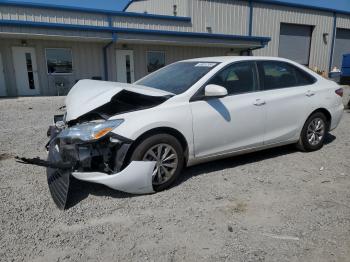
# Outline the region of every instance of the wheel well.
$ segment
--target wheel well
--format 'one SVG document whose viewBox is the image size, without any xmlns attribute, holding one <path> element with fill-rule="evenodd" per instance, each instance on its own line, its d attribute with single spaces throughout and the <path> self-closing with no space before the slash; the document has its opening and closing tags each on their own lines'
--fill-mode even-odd
<svg viewBox="0 0 350 262">
<path fill-rule="evenodd" d="M 126 159 L 125 163 L 129 163 L 130 158 L 134 150 L 139 143 L 148 137 L 158 134 L 168 134 L 173 136 L 178 139 L 183 149 L 184 153 L 185 163 L 187 162 L 188 158 L 188 144 L 186 139 L 181 132 L 173 128 L 165 127 L 159 127 L 147 131 L 141 135 L 133 142 L 128 151 L 125 159 Z"/>
<path fill-rule="evenodd" d="M 326 116 L 328 128 L 329 130 L 332 118 L 330 113 L 327 109 L 323 108 L 318 108 L 320 109 L 317 109 L 310 114 L 309 117 L 313 114 L 317 112 L 323 113 Z"/>
</svg>

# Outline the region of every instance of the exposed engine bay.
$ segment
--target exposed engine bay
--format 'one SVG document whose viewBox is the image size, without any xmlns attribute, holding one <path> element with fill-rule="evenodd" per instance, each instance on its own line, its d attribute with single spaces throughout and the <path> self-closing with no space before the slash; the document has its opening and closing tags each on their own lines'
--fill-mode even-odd
<svg viewBox="0 0 350 262">
<path fill-rule="evenodd" d="M 165 96 L 149 96 L 141 94 L 126 90 L 123 90 L 117 94 L 113 96 L 109 102 L 79 117 L 79 118 L 68 123 L 70 126 L 79 123 L 101 119 L 107 120 L 107 119 L 118 114 L 150 108 L 158 105 L 164 102 L 171 97 L 171 95 Z"/>
</svg>

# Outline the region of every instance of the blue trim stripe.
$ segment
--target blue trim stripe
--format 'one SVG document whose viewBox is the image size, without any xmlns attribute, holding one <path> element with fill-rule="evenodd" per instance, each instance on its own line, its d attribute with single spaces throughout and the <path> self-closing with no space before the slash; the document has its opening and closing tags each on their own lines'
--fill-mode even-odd
<svg viewBox="0 0 350 262">
<path fill-rule="evenodd" d="M 203 38 L 211 38 L 215 39 L 232 40 L 253 41 L 257 41 L 262 43 L 260 44 L 266 44 L 272 39 L 269 37 L 250 36 L 236 35 L 216 34 L 208 33 L 186 32 L 173 31 L 155 30 L 131 29 L 133 28 L 115 28 L 116 32 L 121 33 L 132 33 L 141 34 L 145 33 L 157 35 L 172 36 L 186 37 Z"/>
<path fill-rule="evenodd" d="M 116 11 L 89 8 L 79 7 L 74 7 L 59 5 L 42 4 L 34 3 L 17 2 L 4 0 L 0 0 L 0 5 L 16 6 L 20 7 L 31 8 L 36 8 L 54 10 L 70 11 L 77 12 L 81 12 L 97 14 L 101 14 L 118 16 L 125 17 L 133 17 L 153 19 L 168 20 L 183 22 L 191 22 L 191 17 L 171 16 L 166 15 L 148 14 L 130 12 Z"/>
<path fill-rule="evenodd" d="M 56 23 L 34 22 L 14 20 L 0 20 L 0 25 L 7 26 L 35 27 L 60 29 L 71 30 L 96 31 L 100 32 L 123 33 L 146 34 L 168 36 L 186 37 L 201 38 L 221 39 L 226 40 L 256 41 L 261 43 L 262 45 L 266 45 L 271 39 L 270 37 L 248 36 L 237 35 L 215 34 L 207 33 L 187 32 L 156 30 L 137 29 L 131 28 L 104 27 L 100 26 L 93 26 L 79 25 Z"/>
</svg>

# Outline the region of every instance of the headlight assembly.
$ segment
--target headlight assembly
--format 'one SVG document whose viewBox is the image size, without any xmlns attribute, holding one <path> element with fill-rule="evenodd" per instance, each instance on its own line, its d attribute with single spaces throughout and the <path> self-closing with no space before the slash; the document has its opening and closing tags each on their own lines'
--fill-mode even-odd
<svg viewBox="0 0 350 262">
<path fill-rule="evenodd" d="M 86 123 L 74 126 L 71 127 L 63 130 L 62 131 L 58 136 L 60 138 L 65 140 L 76 141 L 74 140 L 83 141 L 92 141 L 97 140 L 101 138 L 120 125 L 124 120 L 122 119 L 118 119 L 116 120 L 108 120 L 103 122 L 97 123 Z"/>
</svg>

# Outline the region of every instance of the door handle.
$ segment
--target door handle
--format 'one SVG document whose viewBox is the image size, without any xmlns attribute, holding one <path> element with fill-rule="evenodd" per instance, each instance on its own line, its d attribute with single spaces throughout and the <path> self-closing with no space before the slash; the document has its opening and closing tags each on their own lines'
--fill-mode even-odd
<svg viewBox="0 0 350 262">
<path fill-rule="evenodd" d="M 256 99 L 256 100 L 253 104 L 256 106 L 261 106 L 266 104 L 266 102 L 264 100 L 260 99 Z"/>
<path fill-rule="evenodd" d="M 310 97 L 316 94 L 312 91 L 310 90 L 309 90 L 306 92 L 306 96 Z"/>
</svg>

